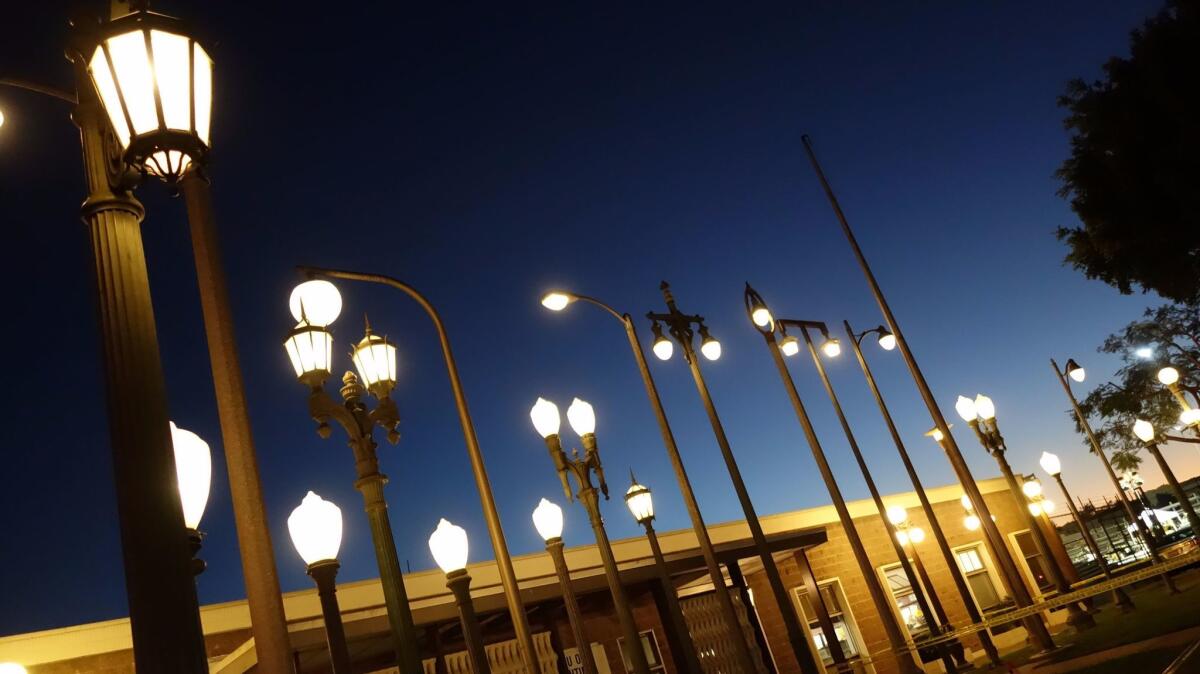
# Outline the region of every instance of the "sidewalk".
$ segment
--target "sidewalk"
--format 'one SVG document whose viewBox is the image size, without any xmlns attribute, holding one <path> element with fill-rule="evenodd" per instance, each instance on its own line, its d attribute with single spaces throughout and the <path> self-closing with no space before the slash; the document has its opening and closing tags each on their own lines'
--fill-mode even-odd
<svg viewBox="0 0 1200 674">
<path fill-rule="evenodd" d="M 1200 626 L 1198 626 L 1101 651 L 1091 653 L 1061 662 L 1043 664 L 1039 666 L 1035 663 L 1024 666 L 1017 670 L 1023 674 L 1058 674 L 1068 672 L 1083 671 L 1095 665 L 1139 653 L 1152 651 L 1175 646 L 1182 646 L 1200 639 Z"/>
</svg>

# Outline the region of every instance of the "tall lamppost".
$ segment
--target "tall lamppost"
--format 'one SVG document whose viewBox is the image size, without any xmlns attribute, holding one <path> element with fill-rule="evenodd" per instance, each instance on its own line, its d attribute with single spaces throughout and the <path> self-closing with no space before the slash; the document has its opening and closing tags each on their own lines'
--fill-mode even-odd
<svg viewBox="0 0 1200 674">
<path fill-rule="evenodd" d="M 841 351 L 840 343 L 830 335 L 826 325 L 819 322 L 777 318 L 769 309 L 762 297 L 747 283 L 744 294 L 747 316 L 764 338 L 830 495 L 868 591 L 902 672 L 916 672 L 921 671 L 907 647 L 905 638 L 891 608 L 889 600 L 872 565 L 810 420 L 784 359 L 784 354 L 793 355 L 799 352 L 799 340 L 786 332 L 790 327 L 800 332 L 811 356 L 878 511 L 902 569 L 908 578 L 914 581 L 914 592 L 932 634 L 938 633 L 934 614 L 915 580 L 916 576 L 895 534 L 895 529 L 886 516 L 886 509 L 832 387 L 808 330 L 812 328 L 820 331 L 824 340 L 820 350 L 828 357 L 836 357 Z M 946 656 L 949 670 L 955 671 L 953 662 Z"/>
<path fill-rule="evenodd" d="M 429 546 L 436 562 L 446 575 L 446 582 L 453 595 L 460 614 L 460 623 L 472 667 L 472 674 L 489 674 L 490 666 L 484 645 L 481 631 L 470 590 L 470 576 L 466 569 L 468 554 L 468 539 L 465 530 L 443 518 L 429 539 Z"/>
<path fill-rule="evenodd" d="M 721 356 L 721 344 L 711 336 L 702 316 L 686 314 L 679 310 L 668 283 L 663 281 L 660 286 L 668 312 L 648 312 L 647 317 L 652 321 L 652 332 L 655 338 L 652 348 L 658 358 L 666 362 L 674 350 L 670 340 L 663 333 L 661 325 L 665 325 L 669 334 L 680 345 L 705 409 L 741 507 L 786 631 L 795 658 L 803 674 L 815 674 L 820 671 L 815 655 L 810 647 L 783 582 L 754 507 L 702 373 L 694 344 L 697 333 L 701 341 L 700 352 L 707 360 L 714 361 Z M 836 666 L 845 661 L 835 635 L 829 635 L 828 645 Z"/>
<path fill-rule="evenodd" d="M 565 560 L 562 537 L 563 525 L 563 513 L 560 506 L 542 498 L 532 514 L 535 527 L 546 543 L 546 549 L 552 558 L 569 621 L 585 674 L 597 674 L 597 668 L 574 591 L 571 585 L 570 572 Z"/>
<path fill-rule="evenodd" d="M 1159 370 L 1157 377 L 1161 384 L 1165 385 L 1181 407 L 1180 421 L 1181 425 L 1192 430 L 1200 438 L 1200 408 L 1192 408 L 1183 394 L 1181 385 L 1179 384 L 1180 374 L 1176 368 L 1168 366 Z M 1189 390 L 1195 395 L 1194 389 Z"/>
<path fill-rule="evenodd" d="M 1063 481 L 1061 474 L 1061 461 L 1056 455 L 1049 452 L 1043 452 L 1039 462 L 1043 470 L 1057 482 L 1074 520 L 1088 548 L 1097 559 L 1105 579 L 1111 581 L 1113 577 L 1107 560 L 1100 550 L 1086 523 L 1074 503 Z M 1113 591 L 1114 602 L 1123 614 L 1134 610 L 1135 606 L 1122 587 L 1116 587 Z"/>
<path fill-rule="evenodd" d="M 336 596 L 336 574 L 340 566 L 337 558 L 342 536 L 342 521 L 340 509 L 333 503 L 322 499 L 310 490 L 298 507 L 294 509 L 288 519 L 288 527 L 295 548 L 307 566 L 307 572 L 317 585 L 322 611 L 333 674 L 352 674 L 352 668 L 340 610 Z"/>
<path fill-rule="evenodd" d="M 745 674 L 751 674 L 759 670 L 748 645 L 723 572 L 717 559 L 693 489 L 638 337 L 632 317 L 627 313 L 620 313 L 604 302 L 588 296 L 562 291 L 554 291 L 542 296 L 541 305 L 552 311 L 561 311 L 577 300 L 598 307 L 622 324 L 652 408 L 685 505 L 721 611 L 734 652 L 734 658 Z M 669 359 L 673 351 L 673 344 L 664 337 L 653 344 L 655 356 L 664 360 Z"/>
<path fill-rule="evenodd" d="M 979 394 L 974 401 L 960 395 L 955 408 L 975 433 L 982 447 L 996 460 L 1014 498 L 1018 504 L 1025 502 L 1025 495 L 1006 458 L 1007 447 L 998 429 L 994 403 L 989 397 Z M 1026 508 L 1021 508 L 1032 539 L 1043 561 L 1043 565 L 1058 593 L 1065 594 L 1071 591 L 1070 583 L 1053 554 L 1035 515 Z M 1095 621 L 1091 615 L 1081 609 L 1075 601 L 1066 605 L 1068 616 L 1067 623 L 1080 630 L 1095 627 Z"/>
<path fill-rule="evenodd" d="M 1144 513 L 1148 514 L 1151 528 L 1154 534 L 1161 540 L 1165 537 L 1165 533 L 1157 516 L 1154 509 L 1149 503 L 1142 488 L 1144 484 L 1144 479 L 1140 477 L 1136 470 L 1125 471 L 1119 483 L 1122 490 L 1132 494 L 1142 509 Z"/>
<path fill-rule="evenodd" d="M 1073 359 L 1068 359 L 1065 368 L 1060 368 L 1055 359 L 1051 358 L 1050 363 L 1071 404 L 1080 427 L 1082 427 L 1092 447 L 1092 451 L 1100 460 L 1106 472 L 1129 521 L 1133 525 L 1150 556 L 1153 564 L 1159 562 L 1163 559 L 1156 547 L 1154 537 L 1146 523 L 1137 516 L 1124 491 L 1120 488 L 1119 480 L 1100 442 L 1078 402 L 1071 387 L 1070 380 L 1080 384 L 1086 380 L 1086 370 Z M 1169 593 L 1174 594 L 1180 593 L 1169 573 L 1163 573 L 1161 577 Z"/>
<path fill-rule="evenodd" d="M 638 483 L 630 470 L 631 486 L 626 490 L 625 501 L 636 522 L 644 527 L 655 562 L 656 570 L 667 608 L 667 618 L 677 639 L 685 671 L 703 672 L 690 632 L 679 603 L 676 589 L 671 579 L 653 523 L 655 517 L 651 489 Z"/>
<path fill-rule="evenodd" d="M 530 414 L 534 427 L 544 439 L 567 498 L 572 501 L 577 497 L 587 512 L 601 557 L 607 581 L 626 646 L 625 651 L 637 674 L 649 674 L 649 667 L 627 597 L 621 581 L 615 558 L 602 519 L 597 488 L 592 482 L 592 475 L 596 475 L 599 490 L 608 500 L 608 489 L 599 455 L 595 432 L 596 419 L 592 405 L 575 398 L 567 412 L 569 424 L 579 437 L 585 451 L 583 458 L 578 457 L 578 449 L 570 459 L 563 449 L 558 433 L 561 421 L 557 406 L 539 397 Z M 578 485 L 576 495 L 571 493 L 570 476 L 574 477 Z"/>
<path fill-rule="evenodd" d="M 310 277 L 321 276 L 383 285 L 400 291 L 418 304 L 430 319 L 438 337 L 478 495 L 488 531 L 516 640 L 529 671 L 538 671 L 539 663 L 521 596 L 486 467 L 446 328 L 437 310 L 427 298 L 413 287 L 397 279 L 383 275 L 308 267 L 299 268 Z"/>
<path fill-rule="evenodd" d="M 809 136 L 803 135 L 802 143 L 838 221 L 885 320 L 885 324 L 894 337 L 911 376 L 930 414 L 936 428 L 942 435 L 941 444 L 956 473 L 973 502 L 979 504 L 984 529 L 998 538 L 999 532 L 989 518 L 988 512 L 963 456 L 950 432 L 948 424 L 912 352 L 900 326 L 887 301 L 854 235 L 835 195 L 817 159 Z M 1033 640 L 1044 650 L 1052 650 L 1056 646 L 1039 617 L 1033 616 L 1025 621 Z M 994 556 L 1004 575 L 1019 580 L 1015 564 L 1005 549 L 993 550 Z M 1014 598 L 1020 608 L 1032 605 L 1032 599 L 1022 585 L 1013 589 Z"/>
<path fill-rule="evenodd" d="M 1144 444 L 1146 448 L 1154 458 L 1160 470 L 1166 479 L 1172 491 L 1186 515 L 1193 537 L 1200 538 L 1200 519 L 1170 467 L 1162 455 L 1157 442 L 1157 434 L 1152 424 L 1147 421 L 1138 419 L 1133 426 L 1133 432 Z"/>
<path fill-rule="evenodd" d="M 895 335 L 882 325 L 856 334 L 847 320 L 843 324 L 847 333 L 861 369 L 883 417 L 898 453 L 901 458 L 943 558 L 969 618 L 974 623 L 980 623 L 983 618 L 972 597 L 969 587 L 939 522 L 888 408 L 877 385 L 861 346 L 865 337 L 870 334 L 877 335 L 877 344 L 886 351 L 893 351 L 897 345 Z M 989 659 L 994 665 L 999 665 L 1002 661 L 989 633 L 983 629 L 976 634 Z M 926 584 L 930 594 L 930 600 L 936 607 L 942 605 L 933 585 Z M 938 615 L 946 631 L 952 631 L 953 627 Z"/>
<path fill-rule="evenodd" d="M 211 482 L 211 452 L 208 444 L 193 432 L 177 427 L 172 421 L 170 425 L 180 499 L 192 557 L 193 574 L 198 575 L 206 569 L 206 563 L 196 556 L 202 545 L 204 534 L 198 528 L 209 497 Z"/>
<path fill-rule="evenodd" d="M 332 371 L 333 336 L 328 328 L 340 314 L 342 302 L 336 287 L 324 279 L 300 283 L 292 292 L 289 303 L 297 325 L 290 333 L 284 345 L 299 381 L 309 389 L 309 413 L 316 422 L 318 436 L 328 440 L 331 434 L 330 419 L 345 430 L 353 454 L 357 480 L 354 487 L 362 494 L 370 526 L 383 593 L 398 663 L 405 673 L 421 671 L 415 628 L 402 576 L 383 490 L 388 478 L 380 471 L 374 434 L 376 426 L 383 427 L 391 444 L 399 442 L 399 412 L 390 395 L 396 381 L 396 349 L 387 339 L 371 332 L 368 324 L 365 336 L 353 349 L 352 358 L 359 375 L 347 371 L 342 379 L 342 403 L 338 403 L 323 388 Z M 375 409 L 369 409 L 364 399 L 368 391 L 378 399 Z"/>
</svg>

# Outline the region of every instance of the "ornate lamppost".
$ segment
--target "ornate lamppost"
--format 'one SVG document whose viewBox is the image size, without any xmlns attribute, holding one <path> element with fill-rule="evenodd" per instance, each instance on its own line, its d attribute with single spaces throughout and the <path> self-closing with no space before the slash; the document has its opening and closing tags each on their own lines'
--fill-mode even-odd
<svg viewBox="0 0 1200 674">
<path fill-rule="evenodd" d="M 309 389 L 309 413 L 317 423 L 317 434 L 327 440 L 331 434 L 330 419 L 343 428 L 353 453 L 357 480 L 354 487 L 362 494 L 370 526 L 383 593 L 398 663 L 406 674 L 420 671 L 419 653 L 414 624 L 402 576 L 383 490 L 388 478 L 380 471 L 374 432 L 376 426 L 383 428 L 392 444 L 399 442 L 399 412 L 390 395 L 396 381 L 396 349 L 386 338 L 373 334 L 368 325 L 363 339 L 354 347 L 352 358 L 360 376 L 347 371 L 342 379 L 341 404 L 334 400 L 324 389 L 325 382 L 331 374 L 333 338 L 329 328 L 341 312 L 341 297 L 334 285 L 322 279 L 300 283 L 294 290 L 288 303 L 297 322 L 284 344 L 299 381 Z M 368 391 L 378 399 L 375 408 L 370 410 L 365 401 Z"/>
<path fill-rule="evenodd" d="M 322 499 L 310 490 L 300 505 L 294 509 L 288 520 L 288 527 L 295 548 L 307 566 L 307 572 L 317 585 L 333 674 L 353 674 L 341 613 L 336 596 L 336 575 L 340 566 L 337 558 L 342 536 L 342 521 L 340 509 L 333 503 Z"/>
<path fill-rule="evenodd" d="M 1146 449 L 1150 452 L 1167 481 L 1172 491 L 1186 515 L 1193 537 L 1200 538 L 1200 520 L 1186 493 L 1182 488 L 1169 465 L 1161 453 L 1157 441 L 1157 434 L 1152 424 L 1147 421 L 1138 419 L 1133 426 L 1133 432 L 1144 444 Z"/>
<path fill-rule="evenodd" d="M 563 448 L 558 434 L 561 422 L 557 406 L 539 397 L 530 414 L 534 427 L 544 439 L 567 498 L 572 501 L 577 497 L 587 512 L 601 557 L 607 581 L 626 646 L 625 651 L 637 674 L 649 674 L 649 668 L 638 632 L 600 512 L 599 493 L 608 499 L 608 489 L 599 455 L 595 432 L 596 419 L 592 406 L 579 398 L 574 399 L 567 413 L 569 423 L 580 439 L 585 451 L 582 459 L 575 450 L 573 457 L 568 457 Z M 570 480 L 573 475 L 578 486 L 576 494 L 572 494 Z M 593 474 L 597 477 L 599 492 L 591 480 Z"/>
<path fill-rule="evenodd" d="M 1043 452 L 1039 462 L 1043 470 L 1057 482 L 1077 526 L 1085 542 L 1092 554 L 1096 557 L 1102 572 L 1106 580 L 1112 580 L 1113 576 L 1107 560 L 1100 550 L 1085 521 L 1079 512 L 1072 499 L 1061 476 L 1061 462 L 1057 456 L 1049 452 Z M 1136 607 L 1123 588 L 1118 587 L 1113 590 L 1114 603 L 1118 606 L 1122 613 L 1128 613 Z M 1042 508 L 1045 511 L 1044 504 Z"/>
<path fill-rule="evenodd" d="M 569 621 L 585 674 L 597 674 L 597 668 L 591 648 L 591 643 L 586 634 L 582 617 L 570 579 L 570 572 L 565 560 L 562 537 L 563 523 L 563 513 L 560 506 L 542 498 L 532 514 L 535 528 L 545 541 L 547 551 L 552 558 Z"/>
<path fill-rule="evenodd" d="M 996 460 L 1014 498 L 1018 504 L 1025 502 L 1025 494 L 1017 480 L 1006 458 L 1007 447 L 998 429 L 994 404 L 989 397 L 979 394 L 974 401 L 960 395 L 955 408 L 975 433 L 982 447 Z M 1044 561 L 1043 565 L 1058 593 L 1065 594 L 1071 591 L 1070 584 L 1052 552 L 1035 515 L 1026 508 L 1022 509 L 1030 534 L 1041 557 Z M 1095 620 L 1074 601 L 1066 605 L 1068 613 L 1067 623 L 1080 630 L 1095 627 Z"/>
<path fill-rule="evenodd" d="M 1200 438 L 1200 408 L 1192 408 L 1184 395 L 1180 382 L 1180 373 L 1176 368 L 1168 366 L 1158 370 L 1157 379 L 1166 386 L 1181 408 L 1180 423 L 1183 427 L 1190 429 Z M 1195 397 L 1195 389 L 1189 389 Z"/>
<path fill-rule="evenodd" d="M 748 644 L 723 573 L 717 560 L 713 546 L 693 489 L 638 337 L 632 317 L 627 313 L 620 313 L 609 305 L 593 297 L 562 291 L 553 291 L 543 296 L 541 304 L 551 311 L 562 311 L 577 300 L 599 308 L 622 324 L 652 408 L 686 508 L 713 587 L 718 606 L 724 619 L 735 659 L 745 674 L 753 674 L 759 670 Z M 674 345 L 660 333 L 653 345 L 654 354 L 662 360 L 670 359 Z"/>
<path fill-rule="evenodd" d="M 449 522 L 443 518 L 429 540 L 429 546 L 437 564 L 446 575 L 446 582 L 454 597 L 459 611 L 461 627 L 472 667 L 472 674 L 489 674 L 490 666 L 484 645 L 479 623 L 470 591 L 470 576 L 466 569 L 468 554 L 468 540 L 465 530 Z"/>
</svg>

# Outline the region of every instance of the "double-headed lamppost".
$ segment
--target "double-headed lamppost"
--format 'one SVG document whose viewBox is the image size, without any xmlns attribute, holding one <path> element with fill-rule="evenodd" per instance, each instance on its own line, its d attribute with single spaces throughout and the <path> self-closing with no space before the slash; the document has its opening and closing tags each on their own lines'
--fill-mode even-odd
<svg viewBox="0 0 1200 674">
<path fill-rule="evenodd" d="M 979 394 L 974 401 L 961 395 L 956 403 L 956 410 L 972 429 L 981 445 L 997 462 L 1014 498 L 1018 504 L 1025 502 L 1026 496 L 1021 485 L 1017 480 L 1006 458 L 1007 447 L 998 429 L 994 403 L 989 397 Z M 1058 593 L 1065 594 L 1071 591 L 1070 583 L 1057 561 L 1034 514 L 1027 507 L 1022 509 L 1031 537 L 1043 561 L 1043 565 Z M 1077 629 L 1086 629 L 1095 626 L 1094 618 L 1079 607 L 1075 601 L 1066 605 L 1068 613 L 1067 623 Z"/>
<path fill-rule="evenodd" d="M 460 614 L 460 623 L 472 667 L 472 674 L 489 674 L 490 667 L 470 590 L 470 577 L 466 569 L 468 554 L 468 539 L 465 530 L 442 518 L 429 539 L 429 546 L 436 562 L 446 575 L 446 582 L 453 595 Z"/>
<path fill-rule="evenodd" d="M 638 483 L 630 470 L 631 485 L 625 495 L 625 501 L 636 522 L 644 527 L 655 562 L 656 570 L 667 607 L 668 619 L 679 642 L 678 646 L 686 665 L 684 669 L 698 673 L 703 671 L 685 619 L 680 606 L 676 589 L 671 579 L 653 523 L 654 511 L 651 489 Z"/>
<path fill-rule="evenodd" d="M 342 302 L 336 287 L 324 280 L 313 280 L 297 285 L 290 298 L 291 312 L 298 322 L 284 344 L 299 381 L 309 388 L 309 413 L 317 423 L 317 434 L 326 439 L 331 435 L 330 419 L 334 420 L 345 430 L 354 456 L 357 479 L 355 485 L 362 495 L 369 521 L 386 608 L 400 668 L 406 674 L 420 672 L 420 662 L 414 624 L 402 576 L 383 490 L 388 478 L 380 472 L 374 433 L 376 426 L 383 427 L 391 444 L 398 442 L 399 412 L 389 394 L 396 382 L 396 349 L 386 338 L 373 334 L 368 324 L 365 337 L 353 348 L 352 358 L 360 376 L 345 372 L 341 392 L 343 402 L 339 404 L 323 388 L 332 370 L 333 337 L 328 328 L 340 313 Z M 368 391 L 379 400 L 374 410 L 369 410 L 364 400 Z"/>
<path fill-rule="evenodd" d="M 591 643 L 586 634 L 582 617 L 571 582 L 569 569 L 566 564 L 562 536 L 564 518 L 562 508 L 543 497 L 531 515 L 536 529 L 545 541 L 547 551 L 552 558 L 569 621 L 585 674 L 597 674 L 597 668 L 591 648 Z"/>
<path fill-rule="evenodd" d="M 1157 377 L 1161 384 L 1166 386 L 1178 403 L 1181 409 L 1179 420 L 1183 427 L 1191 429 L 1200 438 L 1200 408 L 1193 408 L 1188 402 L 1179 383 L 1180 373 L 1176 368 L 1168 366 L 1159 370 Z M 1194 389 L 1189 389 L 1194 394 Z"/>
<path fill-rule="evenodd" d="M 920 588 L 915 575 L 886 515 L 886 509 L 875 485 L 808 331 L 812 327 L 824 336 L 820 351 L 830 358 L 838 356 L 841 351 L 840 343 L 830 335 L 824 323 L 776 318 L 758 293 L 747 283 L 744 296 L 748 317 L 764 338 L 822 476 L 874 606 L 902 672 L 916 672 L 921 671 L 907 647 L 904 635 L 894 616 L 889 600 L 875 572 L 847 506 L 784 359 L 784 355 L 796 355 L 799 351 L 799 338 L 786 333 L 789 326 L 799 330 L 809 351 L 875 504 L 904 573 L 913 583 L 915 596 L 932 634 L 937 634 L 934 614 Z M 955 671 L 954 663 L 946 656 L 948 669 Z"/>
<path fill-rule="evenodd" d="M 1086 370 L 1073 359 L 1068 359 L 1065 368 L 1060 368 L 1055 359 L 1051 358 L 1050 363 L 1071 404 L 1080 427 L 1082 427 L 1092 447 L 1092 452 L 1099 458 L 1124 509 L 1129 522 L 1134 526 L 1154 563 L 1163 559 L 1155 546 L 1155 539 L 1146 523 L 1135 513 L 1104 450 L 1076 398 L 1071 387 L 1070 380 L 1080 384 L 1086 380 Z M 1169 593 L 1174 594 L 1179 592 L 1168 572 L 1160 575 Z"/>
<path fill-rule="evenodd" d="M 851 339 L 851 344 L 861 369 L 883 417 L 898 453 L 901 458 L 943 558 L 971 622 L 978 623 L 983 619 L 935 513 L 888 408 L 877 385 L 862 348 L 862 342 L 867 335 L 875 334 L 878 345 L 886 351 L 893 351 L 897 345 L 895 335 L 882 325 L 856 334 L 847 320 L 842 324 Z M 982 629 L 977 635 L 984 650 L 993 664 L 999 665 L 1002 661 L 989 633 Z M 935 609 L 942 605 L 935 589 L 932 585 L 926 584 Z M 938 618 L 946 632 L 954 629 L 940 611 Z"/>
<path fill-rule="evenodd" d="M 660 286 L 667 308 L 666 313 L 650 312 L 646 315 L 652 321 L 652 332 L 655 338 L 652 349 L 659 359 L 665 361 L 671 357 L 674 349 L 671 341 L 664 335 L 660 324 L 667 326 L 668 333 L 680 345 L 705 409 L 740 504 L 779 612 L 784 623 L 789 642 L 800 669 L 805 674 L 819 673 L 818 662 L 809 644 L 779 572 L 775 559 L 768 545 L 760 522 L 701 370 L 694 343 L 697 332 L 701 341 L 700 352 L 707 360 L 716 361 L 721 355 L 721 344 L 710 335 L 703 316 L 686 314 L 679 310 L 668 283 L 663 281 Z M 836 666 L 845 661 L 835 635 L 828 634 L 827 641 Z M 796 553 L 804 556 L 803 550 Z"/>
<path fill-rule="evenodd" d="M 198 529 L 209 497 L 211 482 L 211 452 L 208 444 L 195 433 L 178 427 L 172 421 L 170 424 L 180 498 L 186 528 L 192 556 L 193 575 L 198 575 L 206 569 L 205 562 L 196 556 L 202 545 L 204 534 Z"/>
<path fill-rule="evenodd" d="M 1061 461 L 1056 455 L 1049 452 L 1043 452 L 1039 462 L 1043 470 L 1057 482 L 1074 520 L 1085 542 L 1092 554 L 1096 557 L 1105 579 L 1111 581 L 1113 577 L 1107 560 L 1100 550 L 1086 523 L 1074 503 L 1066 487 L 1061 475 Z M 1118 587 L 1113 589 L 1113 598 L 1115 604 L 1124 614 L 1134 610 L 1135 606 L 1122 587 Z"/>
<path fill-rule="evenodd" d="M 337 599 L 335 579 L 339 566 L 337 558 L 342 536 L 342 519 L 340 509 L 333 503 L 322 499 L 310 490 L 298 507 L 294 509 L 288 520 L 288 527 L 295 548 L 307 566 L 307 572 L 316 584 L 321 605 L 333 674 L 353 674 L 340 610 Z"/>
<path fill-rule="evenodd" d="M 573 457 L 568 457 L 563 448 L 558 434 L 561 420 L 557 406 L 539 397 L 529 414 L 536 430 L 544 439 L 566 496 L 571 501 L 576 497 L 571 493 L 570 476 L 574 476 L 578 486 L 576 495 L 587 512 L 601 557 L 610 591 L 626 646 L 625 651 L 636 674 L 649 674 L 649 668 L 628 600 L 620 579 L 618 567 L 601 516 L 598 490 L 592 483 L 592 474 L 597 477 L 599 490 L 608 499 L 608 489 L 599 455 L 595 433 L 596 418 L 591 405 L 576 398 L 568 409 L 567 416 L 572 428 L 579 436 L 586 454 L 580 458 L 576 449 Z"/>
<path fill-rule="evenodd" d="M 725 623 L 727 627 L 728 641 L 732 646 L 733 658 L 745 674 L 757 672 L 758 668 L 748 645 L 723 572 L 717 559 L 693 489 L 639 340 L 632 317 L 627 313 L 620 313 L 604 302 L 588 296 L 553 290 L 542 297 L 541 304 L 551 311 L 561 311 L 577 300 L 598 307 L 622 324 L 652 408 L 683 499 Z M 662 360 L 669 359 L 673 351 L 672 343 L 660 334 L 653 346 L 654 354 Z"/>
<path fill-rule="evenodd" d="M 1133 432 L 1144 444 L 1155 460 L 1160 470 L 1166 479 L 1172 491 L 1186 515 L 1193 537 L 1200 539 L 1200 520 L 1187 495 L 1176 478 L 1172 470 L 1161 453 L 1157 441 L 1157 434 L 1153 426 L 1150 422 L 1138 419 L 1133 426 Z"/>
</svg>

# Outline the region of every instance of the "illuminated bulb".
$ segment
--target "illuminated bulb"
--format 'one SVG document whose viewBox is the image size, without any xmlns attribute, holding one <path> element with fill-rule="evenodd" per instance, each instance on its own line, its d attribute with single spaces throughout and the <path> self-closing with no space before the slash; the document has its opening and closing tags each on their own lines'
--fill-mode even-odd
<svg viewBox="0 0 1200 674">
<path fill-rule="evenodd" d="M 581 437 L 586 435 L 593 434 L 595 430 L 596 422 L 595 414 L 592 405 L 578 398 L 574 398 L 567 412 L 568 421 L 574 431 Z"/>
<path fill-rule="evenodd" d="M 973 506 L 972 502 L 970 498 L 967 494 L 963 494 L 960 499 L 961 505 L 967 510 L 973 510 Z"/>
<path fill-rule="evenodd" d="M 1141 441 L 1148 443 L 1154 439 L 1155 435 L 1155 431 L 1153 425 L 1147 421 L 1138 419 L 1133 426 L 1133 432 Z"/>
<path fill-rule="evenodd" d="M 211 482 L 211 452 L 208 444 L 193 432 L 178 427 L 171 421 L 170 426 L 176 466 L 177 478 L 185 525 L 189 529 L 197 529 L 205 509 L 209 495 Z"/>
<path fill-rule="evenodd" d="M 1061 471 L 1061 462 L 1058 456 L 1049 452 L 1043 452 L 1039 462 L 1044 471 L 1051 476 L 1057 476 Z"/>
<path fill-rule="evenodd" d="M 673 343 L 669 338 L 660 335 L 653 344 L 652 349 L 657 358 L 663 361 L 669 360 L 673 354 Z"/>
<path fill-rule="evenodd" d="M 1035 517 L 1041 515 L 1041 509 L 1038 503 L 1029 503 L 1028 506 L 1029 512 Z"/>
<path fill-rule="evenodd" d="M 0 111 L 0 127 L 2 127 L 4 123 L 5 119 L 2 111 Z M 3 670 L 1 669 L 0 670 L 0 674 L 3 674 Z M 2 666 L 3 665 L 0 665 L 1 668 Z"/>
<path fill-rule="evenodd" d="M 975 401 L 960 395 L 955 404 L 955 408 L 957 412 L 964 421 L 970 422 L 975 420 L 979 417 L 976 407 Z"/>
<path fill-rule="evenodd" d="M 964 518 L 964 525 L 967 530 L 972 531 L 978 530 L 981 525 L 980 519 L 976 515 L 972 514 Z"/>
<path fill-rule="evenodd" d="M 340 509 L 334 504 L 309 491 L 299 506 L 293 510 L 287 521 L 290 535 L 297 551 L 306 564 L 311 565 L 320 561 L 336 559 L 342 536 L 342 521 Z"/>
<path fill-rule="evenodd" d="M 897 341 L 894 334 L 886 330 L 879 334 L 878 342 L 879 346 L 885 350 L 890 351 L 896 347 Z"/>
<path fill-rule="evenodd" d="M 1149 359 L 1153 357 L 1154 353 L 1153 348 L 1146 346 L 1140 347 L 1135 350 L 1135 355 L 1140 358 L 1145 359 Z"/>
<path fill-rule="evenodd" d="M 1181 424 L 1185 426 L 1200 424 L 1200 409 L 1196 408 L 1190 408 L 1181 412 L 1179 419 Z"/>
<path fill-rule="evenodd" d="M 548 541 L 552 539 L 561 537 L 563 529 L 563 512 L 560 506 L 546 499 L 542 498 L 533 512 L 532 517 L 535 527 L 544 540 Z"/>
<path fill-rule="evenodd" d="M 1179 372 L 1174 368 L 1169 366 L 1160 369 L 1157 375 L 1158 380 L 1164 385 L 1169 386 L 1176 384 L 1179 379 Z"/>
<path fill-rule="evenodd" d="M 1044 499 L 1040 502 L 1042 511 L 1048 515 L 1053 513 L 1056 508 L 1056 506 L 1054 502 L 1048 499 Z"/>
<path fill-rule="evenodd" d="M 1035 498 L 1043 493 L 1042 485 L 1036 480 L 1028 480 L 1022 486 L 1022 490 L 1025 495 L 1030 498 Z"/>
<path fill-rule="evenodd" d="M 786 356 L 793 356 L 797 354 L 800 348 L 798 339 L 794 336 L 786 336 L 780 343 L 780 351 Z"/>
<path fill-rule="evenodd" d="M 5 663 L 0 663 L 0 674 L 27 674 L 26 668 L 19 664 L 11 662 L 7 662 Z M 0 124 L 2 124 L 3 115 L 0 113 Z"/>
<path fill-rule="evenodd" d="M 430 550 L 440 568 L 447 574 L 465 569 L 467 564 L 468 556 L 468 538 L 464 529 L 442 518 L 437 527 L 430 537 L 428 542 Z"/>
<path fill-rule="evenodd" d="M 306 321 L 311 326 L 325 327 L 333 323 L 338 317 L 342 308 L 342 299 L 335 285 L 326 280 L 318 279 L 301 283 L 294 288 L 289 299 L 289 308 L 296 322 Z"/>
<path fill-rule="evenodd" d="M 907 513 L 905 508 L 893 505 L 895 506 L 889 506 L 886 510 L 886 515 L 889 521 L 894 525 L 898 526 L 904 523 L 907 519 Z"/>
<path fill-rule="evenodd" d="M 1080 366 L 1072 359 L 1069 359 L 1066 366 L 1067 375 L 1073 380 L 1080 383 L 1085 382 L 1086 374 L 1084 368 Z"/>
<path fill-rule="evenodd" d="M 907 545 L 909 541 L 909 537 L 906 532 L 902 530 L 898 530 L 896 533 L 896 537 L 898 541 L 902 546 Z"/>
<path fill-rule="evenodd" d="M 766 328 L 771 325 L 773 320 L 769 310 L 765 307 L 759 306 L 752 311 L 751 318 L 755 325 Z"/>
<path fill-rule="evenodd" d="M 535 404 L 531 409 L 530 416 L 536 430 L 544 438 L 558 434 L 561 421 L 557 406 L 551 402 L 539 397 Z"/>
<path fill-rule="evenodd" d="M 654 510 L 651 491 L 649 488 L 635 482 L 629 488 L 626 493 L 625 498 L 626 503 L 631 513 L 639 524 L 643 523 L 654 518 Z"/>
<path fill-rule="evenodd" d="M 820 348 L 826 356 L 831 358 L 836 357 L 841 354 L 841 349 L 839 341 L 835 338 L 827 338 Z"/>
<path fill-rule="evenodd" d="M 982 394 L 978 394 L 975 400 L 975 408 L 979 418 L 985 421 L 992 420 L 995 416 L 995 407 L 993 401 L 988 397 Z"/>
<path fill-rule="evenodd" d="M 925 538 L 925 533 L 923 529 L 919 527 L 911 527 L 908 531 L 909 540 L 914 544 L 920 544 Z"/>
<path fill-rule="evenodd" d="M 544 307 L 552 311 L 561 311 L 574 299 L 565 293 L 557 292 L 550 292 L 543 296 L 541 303 Z"/>
<path fill-rule="evenodd" d="M 711 337 L 706 337 L 701 346 L 701 352 L 709 361 L 715 361 L 719 359 L 722 353 L 721 344 L 715 339 Z"/>
</svg>

